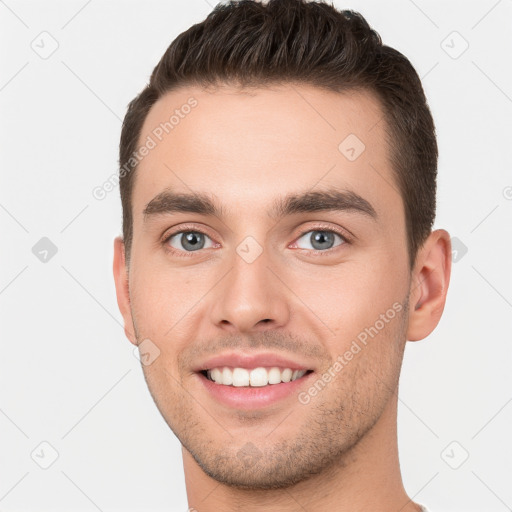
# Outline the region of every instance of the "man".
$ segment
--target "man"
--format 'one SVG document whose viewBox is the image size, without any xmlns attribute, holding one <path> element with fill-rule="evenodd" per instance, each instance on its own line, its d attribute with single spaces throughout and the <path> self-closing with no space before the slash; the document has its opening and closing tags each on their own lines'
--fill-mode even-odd
<svg viewBox="0 0 512 512">
<path fill-rule="evenodd" d="M 145 378 L 156 405 L 181 443 L 189 507 L 198 511 L 315 510 L 401 512 L 425 510 L 406 495 L 400 475 L 396 431 L 398 383 L 405 342 L 423 339 L 436 327 L 443 312 L 451 269 L 450 235 L 444 230 L 432 230 L 435 213 L 437 150 L 433 121 L 417 74 L 404 56 L 385 45 L 358 12 L 338 11 L 326 4 L 301 0 L 270 0 L 267 4 L 248 0 L 217 6 L 207 19 L 176 37 L 152 73 L 149 85 L 130 103 L 122 131 L 120 149 L 123 237 L 115 240 L 114 271 L 118 301 L 129 340 L 139 346 Z"/>
</svg>

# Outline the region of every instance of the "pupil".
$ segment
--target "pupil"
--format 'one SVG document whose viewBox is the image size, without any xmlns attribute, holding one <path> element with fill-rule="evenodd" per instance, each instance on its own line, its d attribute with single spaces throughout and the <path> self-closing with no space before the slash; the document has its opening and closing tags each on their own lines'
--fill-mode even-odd
<svg viewBox="0 0 512 512">
<path fill-rule="evenodd" d="M 330 247 L 334 240 L 334 234 L 329 232 L 323 231 L 314 231 L 312 235 L 311 234 L 311 239 L 313 247 L 320 249 L 325 249 Z M 319 245 L 319 247 L 315 247 L 315 244 Z"/>
<path fill-rule="evenodd" d="M 200 239 L 203 235 L 200 233 L 194 232 L 190 232 L 182 235 L 182 241 L 183 247 L 187 248 L 193 251 L 196 250 L 201 249 L 204 244 L 204 239 L 202 245 Z"/>
</svg>

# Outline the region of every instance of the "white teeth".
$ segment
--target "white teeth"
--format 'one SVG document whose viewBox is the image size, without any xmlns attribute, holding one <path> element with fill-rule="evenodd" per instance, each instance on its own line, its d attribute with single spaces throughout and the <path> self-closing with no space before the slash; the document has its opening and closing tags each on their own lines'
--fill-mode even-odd
<svg viewBox="0 0 512 512">
<path fill-rule="evenodd" d="M 281 378 L 283 382 L 290 382 L 292 379 L 292 375 L 293 373 L 291 369 L 287 368 L 282 371 Z"/>
<path fill-rule="evenodd" d="M 234 368 L 232 375 L 232 382 L 233 386 L 239 387 L 244 386 L 249 386 L 250 378 L 249 371 L 243 368 Z M 223 383 L 223 381 L 216 380 L 217 383 Z"/>
<path fill-rule="evenodd" d="M 251 370 L 250 375 L 250 385 L 255 387 L 264 386 L 268 384 L 268 373 L 265 368 L 259 367 Z"/>
<path fill-rule="evenodd" d="M 221 382 L 226 385 L 230 385 L 233 384 L 233 377 L 232 373 L 230 369 L 226 367 L 227 368 L 223 368 L 222 373 L 222 380 Z"/>
<path fill-rule="evenodd" d="M 269 368 L 259 367 L 250 370 L 243 368 L 217 367 L 207 371 L 207 377 L 218 384 L 229 385 L 237 387 L 261 387 L 270 384 L 278 384 L 282 382 L 289 382 L 302 377 L 306 372 L 306 370 L 293 370 L 289 368 L 283 368 L 273 367 Z"/>
<path fill-rule="evenodd" d="M 281 372 L 279 368 L 273 367 L 268 371 L 268 383 L 271 384 L 276 384 L 281 383 Z"/>
<path fill-rule="evenodd" d="M 211 378 L 216 382 L 222 382 L 222 378 L 221 371 L 219 368 L 215 368 L 211 370 Z"/>
</svg>

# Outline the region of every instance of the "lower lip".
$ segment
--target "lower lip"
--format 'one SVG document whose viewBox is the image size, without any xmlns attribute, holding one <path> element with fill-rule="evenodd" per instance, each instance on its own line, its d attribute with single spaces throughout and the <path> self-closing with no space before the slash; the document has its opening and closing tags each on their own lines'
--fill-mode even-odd
<svg viewBox="0 0 512 512">
<path fill-rule="evenodd" d="M 296 380 L 285 383 L 274 384 L 258 387 L 240 387 L 218 384 L 210 380 L 201 373 L 197 374 L 199 378 L 210 395 L 219 402 L 232 408 L 246 410 L 262 408 L 269 406 L 291 396 L 296 396 L 299 390 L 304 387 L 305 382 L 312 376 L 314 371 Z"/>
</svg>

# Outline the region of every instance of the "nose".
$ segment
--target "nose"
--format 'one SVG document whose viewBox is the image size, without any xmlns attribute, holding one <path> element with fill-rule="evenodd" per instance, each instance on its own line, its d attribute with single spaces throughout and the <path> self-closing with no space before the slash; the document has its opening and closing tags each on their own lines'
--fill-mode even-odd
<svg viewBox="0 0 512 512">
<path fill-rule="evenodd" d="M 255 332 L 277 328 L 286 325 L 290 316 L 290 302 L 289 291 L 277 276 L 279 272 L 269 268 L 269 259 L 264 251 L 254 261 L 249 262 L 236 253 L 233 258 L 233 264 L 227 275 L 218 283 L 212 296 L 213 304 L 211 311 L 213 323 L 218 327 L 231 332 Z"/>
</svg>

